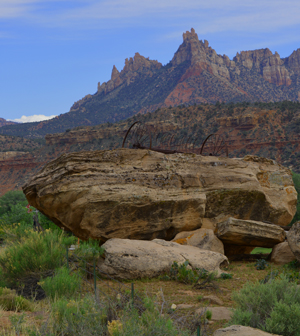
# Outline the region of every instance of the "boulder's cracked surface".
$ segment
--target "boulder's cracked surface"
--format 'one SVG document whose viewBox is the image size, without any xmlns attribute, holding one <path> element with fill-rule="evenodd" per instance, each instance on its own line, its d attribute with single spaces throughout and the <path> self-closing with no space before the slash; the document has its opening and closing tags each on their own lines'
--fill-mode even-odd
<svg viewBox="0 0 300 336">
<path fill-rule="evenodd" d="M 271 222 L 275 224 L 288 225 L 296 212 L 297 193 L 294 187 L 290 170 L 271 160 L 249 156 L 242 159 L 234 159 L 218 157 L 208 157 L 192 154 L 176 154 L 168 155 L 148 150 L 122 149 L 65 154 L 50 162 L 22 188 L 30 204 L 38 209 L 59 226 L 72 232 L 82 239 L 94 238 L 104 241 L 111 238 L 124 238 L 149 240 L 159 238 L 170 240 L 179 232 L 200 229 L 203 221 L 208 220 L 214 223 L 230 217 Z"/>
</svg>

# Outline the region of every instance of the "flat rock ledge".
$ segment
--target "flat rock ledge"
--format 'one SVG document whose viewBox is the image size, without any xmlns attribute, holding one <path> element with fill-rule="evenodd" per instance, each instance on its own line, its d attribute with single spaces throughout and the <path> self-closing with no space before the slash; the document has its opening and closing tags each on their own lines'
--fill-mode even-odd
<svg viewBox="0 0 300 336">
<path fill-rule="evenodd" d="M 274 246 L 277 244 L 284 242 L 286 235 L 284 229 L 277 225 L 264 223 L 264 222 L 249 220 L 244 220 L 232 218 L 229 218 L 223 222 L 217 224 L 217 236 L 224 244 L 233 245 L 245 246 L 260 247 L 265 247 L 269 248 Z"/>
<path fill-rule="evenodd" d="M 151 240 L 156 238 L 172 240 L 178 232 L 197 230 L 207 223 L 217 223 L 219 216 L 232 217 L 248 220 L 267 221 L 282 225 L 288 225 L 296 212 L 297 194 L 293 184 L 291 171 L 271 160 L 254 156 L 247 156 L 242 159 L 237 159 L 189 154 L 175 154 L 167 155 L 149 150 L 129 149 L 118 149 L 114 150 L 92 151 L 65 154 L 46 164 L 42 170 L 23 186 L 23 190 L 29 203 L 40 211 L 60 227 L 72 232 L 78 237 L 85 240 L 90 238 L 105 241 L 111 238 L 122 238 Z"/>
<path fill-rule="evenodd" d="M 179 265 L 188 260 L 189 265 L 192 269 L 203 268 L 210 272 L 216 272 L 218 275 L 222 273 L 220 266 L 229 264 L 227 257 L 219 253 L 200 249 L 193 246 L 182 245 L 172 242 L 156 239 L 149 241 L 122 239 L 115 238 L 108 241 L 102 245 L 105 249 L 105 258 L 99 260 L 98 265 L 99 270 L 105 275 L 112 276 L 121 279 L 130 279 L 149 278 L 156 277 L 170 271 L 173 262 L 176 261 Z"/>
</svg>

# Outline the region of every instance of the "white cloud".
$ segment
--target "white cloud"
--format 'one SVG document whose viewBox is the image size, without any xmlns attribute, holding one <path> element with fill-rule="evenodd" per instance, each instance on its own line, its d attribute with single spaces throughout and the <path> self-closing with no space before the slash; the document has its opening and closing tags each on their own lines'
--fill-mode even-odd
<svg viewBox="0 0 300 336">
<path fill-rule="evenodd" d="M 22 117 L 17 119 L 11 120 L 10 121 L 18 122 L 19 123 L 36 122 L 46 120 L 48 120 L 56 117 L 56 115 L 49 116 L 41 115 L 37 115 L 27 116 L 23 115 Z"/>
</svg>

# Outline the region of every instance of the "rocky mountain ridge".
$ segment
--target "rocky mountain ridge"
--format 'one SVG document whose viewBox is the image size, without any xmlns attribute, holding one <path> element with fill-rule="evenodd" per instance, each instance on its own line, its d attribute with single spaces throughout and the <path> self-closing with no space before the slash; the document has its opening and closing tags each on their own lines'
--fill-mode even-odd
<svg viewBox="0 0 300 336">
<path fill-rule="evenodd" d="M 199 40 L 198 36 L 194 29 L 183 34 L 183 41 L 169 63 L 165 65 L 136 53 L 133 57 L 125 60 L 124 68 L 120 71 L 113 65 L 111 80 L 98 85 L 96 93 L 87 95 L 73 104 L 69 112 L 60 115 L 53 119 L 37 123 L 4 126 L 0 128 L 0 134 L 25 136 L 34 138 L 43 137 L 47 134 L 63 132 L 78 126 L 91 126 L 108 122 L 114 123 L 139 113 L 153 112 L 158 108 L 164 107 L 204 103 L 229 102 L 272 102 L 288 100 L 293 101 L 300 101 L 300 49 L 295 50 L 289 57 L 281 58 L 277 51 L 273 54 L 268 48 L 250 51 L 240 51 L 231 61 L 227 55 L 220 55 L 209 45 L 208 41 Z"/>
</svg>

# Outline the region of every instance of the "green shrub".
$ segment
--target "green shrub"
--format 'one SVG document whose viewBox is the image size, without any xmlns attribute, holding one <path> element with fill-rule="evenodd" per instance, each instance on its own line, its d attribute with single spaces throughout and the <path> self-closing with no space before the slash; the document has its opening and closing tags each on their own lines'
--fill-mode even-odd
<svg viewBox="0 0 300 336">
<path fill-rule="evenodd" d="M 54 270 L 62 265 L 65 255 L 65 248 L 62 242 L 63 238 L 63 234 L 62 234 L 48 230 L 44 232 L 40 233 L 31 230 L 25 233 L 28 234 L 13 245 L 7 247 L 4 252 L 0 256 L 0 267 L 2 267 L 4 279 L 7 282 L 11 285 L 17 284 L 20 280 L 25 278 L 33 273 L 41 274 L 42 273 L 50 270 Z"/>
<path fill-rule="evenodd" d="M 228 273 L 221 273 L 220 278 L 225 280 L 226 279 L 232 279 L 233 275 Z"/>
<path fill-rule="evenodd" d="M 107 321 L 107 310 L 106 306 L 97 304 L 92 297 L 87 296 L 80 300 L 72 300 L 70 301 L 65 298 L 59 299 L 52 304 L 52 310 L 51 314 L 52 318 L 52 329 L 55 335 L 83 335 L 87 336 L 102 335 L 106 335 L 107 327 L 106 325 Z"/>
<path fill-rule="evenodd" d="M 54 276 L 43 279 L 38 283 L 43 289 L 48 297 L 52 298 L 51 299 L 64 297 L 69 298 L 73 297 L 80 287 L 81 281 L 78 275 L 74 273 L 75 274 L 70 274 L 68 267 L 63 266 L 57 270 Z"/>
<path fill-rule="evenodd" d="M 229 323 L 243 325 L 261 329 L 268 332 L 288 336 L 300 336 L 300 293 L 296 284 L 289 281 L 284 275 L 266 283 L 247 283 L 240 291 L 233 294 L 233 299 L 236 303 L 236 308 L 234 311 L 232 319 Z"/>
<path fill-rule="evenodd" d="M 18 204 L 19 204 L 25 208 L 28 203 L 24 194 L 22 191 L 9 191 L 1 197 L 0 198 L 0 216 L 1 216 L 11 211 L 13 207 L 14 206 Z"/>
<path fill-rule="evenodd" d="M 0 305 L 4 310 L 15 311 L 23 311 L 21 310 L 31 311 L 33 307 L 31 302 L 21 296 L 18 296 L 15 291 L 7 288 L 0 288 Z"/>
</svg>

